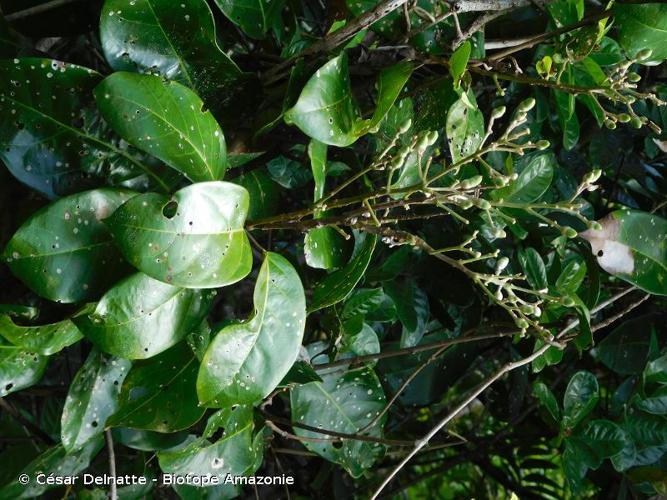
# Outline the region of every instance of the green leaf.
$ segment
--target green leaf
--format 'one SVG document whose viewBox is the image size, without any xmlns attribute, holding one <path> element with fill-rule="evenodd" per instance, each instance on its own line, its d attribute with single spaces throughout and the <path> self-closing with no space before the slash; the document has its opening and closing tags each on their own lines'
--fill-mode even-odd
<svg viewBox="0 0 667 500">
<path fill-rule="evenodd" d="M 92 439 L 102 434 L 108 417 L 116 411 L 121 386 L 131 366 L 130 361 L 105 354 L 97 350 L 93 350 L 75 376 L 70 385 L 62 414 L 61 427 L 61 436 L 63 447 L 70 453 L 83 447 Z"/>
<path fill-rule="evenodd" d="M 308 183 L 312 177 L 310 172 L 299 162 L 289 159 L 281 155 L 268 161 L 267 168 L 272 179 L 281 186 L 288 189 L 293 189 L 301 187 Z"/>
<path fill-rule="evenodd" d="M 151 193 L 136 196 L 122 206 L 106 221 L 121 252 L 130 263 L 146 274 L 161 281 L 185 288 L 214 288 L 228 285 L 244 278 L 251 271 L 252 259 L 251 248 L 243 227 L 249 204 L 247 191 L 242 187 L 226 182 L 208 182 L 190 185 L 175 193 L 172 197 Z"/>
<path fill-rule="evenodd" d="M 535 248 L 530 247 L 525 249 L 520 250 L 518 255 L 521 266 L 531 287 L 536 290 L 548 289 L 548 284 L 546 270 L 543 260 Z"/>
<path fill-rule="evenodd" d="M 315 381 L 322 382 L 321 378 L 309 363 L 305 361 L 301 361 L 297 360 L 278 386 L 287 386 L 291 384 L 303 384 Z"/>
<path fill-rule="evenodd" d="M 580 437 L 586 443 L 599 459 L 597 466 L 591 466 L 591 468 L 597 468 L 603 459 L 613 457 L 622 451 L 625 445 L 625 433 L 618 425 L 608 420 L 592 420 L 586 427 Z"/>
<path fill-rule="evenodd" d="M 93 312 L 72 319 L 88 339 L 103 351 L 128 359 L 142 359 L 154 356 L 176 344 L 194 329 L 206 315 L 213 295 L 209 292 L 179 288 L 153 279 L 142 273 L 136 273 L 122 281 L 108 291 L 97 304 Z"/>
<path fill-rule="evenodd" d="M 4 258 L 14 274 L 39 295 L 50 300 L 67 303 L 83 301 L 97 296 L 128 271 L 112 241 L 111 234 L 101 221 L 132 196 L 133 192 L 110 189 L 99 189 L 69 196 L 57 201 L 33 214 L 12 237 L 4 252 Z"/>
<path fill-rule="evenodd" d="M 555 365 L 561 362 L 565 351 L 551 345 L 542 355 L 537 357 L 533 362 L 532 367 L 534 373 L 538 373 L 548 366 Z M 539 350 L 545 343 L 540 339 L 536 339 L 535 342 L 533 352 Z"/>
<path fill-rule="evenodd" d="M 667 450 L 667 429 L 664 416 L 653 415 L 637 411 L 628 414 L 623 422 L 622 427 L 630 437 L 635 447 L 636 453 L 633 461 L 624 460 L 623 465 L 625 469 L 634 466 L 648 465 L 655 462 L 662 457 Z"/>
<path fill-rule="evenodd" d="M 355 253 L 345 267 L 328 275 L 321 281 L 315 285 L 313 292 L 312 301 L 308 311 L 311 312 L 333 305 L 345 299 L 352 291 L 362 278 L 370 262 L 377 239 L 375 235 L 369 234 L 365 234 Z"/>
<path fill-rule="evenodd" d="M 240 476 L 250 474 L 254 471 L 257 458 L 262 454 L 262 445 L 260 441 L 253 438 L 253 410 L 251 406 L 240 405 L 233 409 L 226 409 L 218 411 L 209 418 L 204 435 L 177 449 L 159 452 L 158 457 L 161 470 L 165 472 L 184 476 L 188 474 L 199 476 L 213 475 L 223 480 L 227 475 Z M 218 440 L 212 443 L 210 439 L 219 428 L 223 426 L 224 432 Z"/>
<path fill-rule="evenodd" d="M 594 357 L 612 371 L 623 375 L 640 374 L 644 368 L 648 359 L 651 335 L 653 330 L 652 320 L 656 317 L 648 316 L 644 316 L 628 320 L 617 327 L 598 344 L 594 351 Z"/>
<path fill-rule="evenodd" d="M 643 373 L 644 383 L 652 383 L 664 385 L 667 385 L 667 353 L 647 363 Z"/>
<path fill-rule="evenodd" d="M 360 289 L 353 292 L 345 303 L 343 309 L 341 316 L 342 319 L 348 319 L 357 316 L 364 316 L 380 307 L 386 298 L 383 288 L 374 288 L 372 289 Z"/>
<path fill-rule="evenodd" d="M 249 195 L 249 206 L 247 216 L 249 220 L 257 220 L 275 214 L 280 204 L 280 188 L 264 170 L 255 169 L 231 180 L 232 182 L 241 186 L 247 190 Z"/>
<path fill-rule="evenodd" d="M 304 333 L 306 313 L 304 292 L 298 273 L 284 257 L 274 253 L 267 253 L 257 279 L 254 294 L 255 315 L 245 322 L 226 326 L 214 337 L 203 358 L 197 381 L 197 393 L 202 404 L 211 407 L 227 407 L 241 403 L 255 403 L 270 394 L 288 372 L 296 360 Z"/>
<path fill-rule="evenodd" d="M 304 253 L 306 262 L 310 267 L 322 269 L 330 269 L 342 266 L 345 262 L 345 243 L 341 235 L 332 227 L 325 226 L 309 230 L 306 234 L 304 241 Z M 314 201 L 318 201 L 324 197 L 327 171 L 327 145 L 312 139 L 308 147 L 308 153 L 310 160 L 313 177 L 315 182 Z M 314 214 L 315 218 L 323 217 L 323 212 L 319 210 Z"/>
<path fill-rule="evenodd" d="M 106 78 L 94 89 L 99 111 L 119 135 L 132 145 L 158 158 L 194 182 L 221 180 L 227 166 L 225 141 L 222 131 L 210 111 L 205 111 L 201 99 L 192 91 L 179 83 L 172 81 L 165 82 L 160 77 L 122 72 L 117 72 Z"/>
<path fill-rule="evenodd" d="M 13 346 L 7 345 L 0 341 L 0 397 L 4 397 L 9 394 L 31 386 L 39 381 L 44 373 L 48 361 L 47 357 Z"/>
<path fill-rule="evenodd" d="M 393 106 L 401 91 L 411 76 L 414 69 L 413 65 L 407 61 L 402 61 L 385 69 L 380 74 L 378 80 L 378 93 L 375 111 L 369 122 L 367 127 L 370 129 L 376 128 L 385 117 Z"/>
<path fill-rule="evenodd" d="M 30 326 L 23 326 L 15 324 L 10 316 L 2 315 L 0 318 L 0 335 L 12 344 L 17 347 L 46 356 L 59 352 L 66 347 L 79 341 L 82 337 L 81 333 L 71 320 L 66 320 L 51 324 Z"/>
<path fill-rule="evenodd" d="M 591 244 L 592 251 L 602 269 L 650 293 L 667 296 L 667 220 L 655 215 L 635 210 L 626 209 L 614 211 L 599 222 L 601 230 L 591 229 L 579 234 Z"/>
<path fill-rule="evenodd" d="M 345 259 L 347 255 L 345 241 L 339 233 L 331 227 L 326 226 L 309 230 L 306 234 L 304 241 L 304 255 L 307 263 L 311 268 L 326 269 L 331 269 L 340 267 L 345 264 Z"/>
<path fill-rule="evenodd" d="M 344 147 L 350 145 L 358 139 L 357 130 L 360 114 L 358 109 L 352 98 L 347 57 L 344 51 L 340 56 L 332 59 L 319 69 L 308 81 L 302 91 L 295 105 L 284 114 L 285 123 L 295 125 L 303 131 L 308 136 L 325 144 Z"/>
<path fill-rule="evenodd" d="M 398 317 L 402 324 L 402 331 L 400 345 L 401 348 L 412 347 L 418 344 L 425 332 L 427 323 L 430 316 L 430 311 L 428 297 L 424 291 L 418 287 L 414 281 L 410 280 L 403 284 L 394 284 L 390 283 L 385 286 L 385 290 L 387 294 L 393 301 L 395 305 Z"/>
<path fill-rule="evenodd" d="M 203 416 L 205 409 L 199 406 L 196 394 L 195 384 L 198 367 L 198 361 L 190 348 L 183 342 L 153 358 L 135 363 L 123 383 L 118 404 L 118 409 L 107 421 L 107 426 L 132 428 L 167 433 L 189 428 Z"/>
<path fill-rule="evenodd" d="M 324 382 L 313 382 L 295 387 L 290 395 L 292 422 L 343 433 L 355 434 L 377 416 L 387 403 L 379 380 L 373 371 L 367 368 L 359 368 L 345 373 L 338 371 L 330 374 L 322 375 Z M 344 439 L 341 443 L 302 441 L 305 447 L 332 462 L 339 464 L 354 477 L 359 477 L 383 455 L 385 449 L 381 444 Z M 383 433 L 382 429 L 386 418 L 384 417 L 364 434 L 380 438 Z M 297 435 L 308 438 L 321 438 L 322 434 L 306 430 L 295 426 L 294 431 Z"/>
<path fill-rule="evenodd" d="M 667 415 L 667 387 L 663 386 L 648 394 L 643 397 L 636 396 L 634 399 L 634 405 L 639 409 L 648 413 L 659 415 Z"/>
<path fill-rule="evenodd" d="M 448 110 L 446 122 L 446 131 L 449 148 L 453 161 L 457 162 L 466 157 L 474 153 L 478 150 L 482 143 L 484 135 L 484 118 L 481 112 L 478 108 L 473 91 L 469 90 L 468 92 L 463 94 Z"/>
<path fill-rule="evenodd" d="M 548 412 L 553 419 L 554 422 L 560 422 L 560 409 L 553 393 L 546 384 L 539 382 L 535 382 L 533 385 L 533 393 L 538 399 L 540 403 Z"/>
<path fill-rule="evenodd" d="M 531 158 L 526 166 L 520 173 L 517 179 L 508 186 L 494 191 L 493 194 L 494 199 L 502 199 L 507 202 L 516 203 L 530 203 L 536 201 L 544 194 L 551 184 L 554 172 L 554 167 L 558 166 L 555 158 L 552 153 L 542 153 Z"/>
<path fill-rule="evenodd" d="M 565 267 L 557 279 L 556 283 L 556 287 L 561 293 L 568 294 L 576 293 L 586 275 L 587 268 L 585 263 L 572 260 Z"/>
<path fill-rule="evenodd" d="M 377 334 L 370 325 L 361 321 L 356 325 L 358 316 L 346 322 L 344 326 L 344 336 L 343 340 L 348 350 L 358 356 L 377 354 L 381 351 L 381 348 Z M 348 332 L 349 324 L 352 328 Z"/>
<path fill-rule="evenodd" d="M 462 77 L 465 72 L 470 56 L 472 48 L 470 41 L 466 41 L 457 48 L 450 58 L 449 63 L 449 72 L 452 77 L 454 84 L 454 88 L 456 89 L 460 88 L 460 82 Z"/>
<path fill-rule="evenodd" d="M 572 429 L 590 413 L 597 404 L 599 397 L 599 392 L 597 379 L 592 373 L 585 371 L 578 371 L 570 380 L 566 389 L 563 401 L 563 418 L 561 424 L 564 429 Z"/>
<path fill-rule="evenodd" d="M 17 479 L 0 489 L 0 499 L 38 498 L 42 497 L 45 492 L 59 486 L 54 484 L 48 484 L 46 480 L 38 482 L 36 478 L 38 473 L 45 473 L 48 478 L 49 473 L 57 471 L 58 477 L 77 476 L 86 469 L 103 446 L 103 439 L 99 438 L 91 441 L 80 450 L 73 453 L 68 453 L 61 443 L 45 451 L 21 470 L 21 475 L 25 474 L 30 480 L 28 484 L 22 484 Z"/>
<path fill-rule="evenodd" d="M 101 79 L 99 74 L 86 68 L 49 59 L 26 58 L 0 62 L 0 74 L 5 76 L 0 82 L 0 159 L 17 179 L 50 198 L 69 194 L 107 182 L 114 184 L 146 185 L 148 175 L 151 183 L 165 190 L 169 190 L 170 180 L 162 178 L 137 157 L 136 151 L 129 148 L 100 120 L 95 109 L 92 92 Z"/>
<path fill-rule="evenodd" d="M 147 431 L 124 428 L 114 428 L 112 434 L 114 441 L 132 449 L 143 451 L 158 451 L 172 448 L 184 442 L 188 438 L 188 433 L 184 431 L 173 433 L 161 433 L 153 431 Z"/>
<path fill-rule="evenodd" d="M 636 56 L 639 51 L 650 48 L 652 55 L 641 63 L 655 65 L 667 58 L 667 47 L 664 42 L 667 29 L 667 5 L 659 3 L 651 3 L 643 5 L 619 4 L 614 4 L 614 21 L 618 28 L 618 41 L 630 58 Z"/>
<path fill-rule="evenodd" d="M 249 37 L 261 39 L 276 22 L 279 19 L 285 0 L 215 0 L 215 2 L 229 20 L 238 25 Z"/>
<path fill-rule="evenodd" d="M 165 78 L 177 81 L 193 89 L 211 109 L 225 108 L 232 104 L 245 77 L 237 66 L 218 46 L 213 15 L 205 0 L 106 0 L 100 16 L 100 37 L 105 57 L 114 70 L 157 74 Z"/>
</svg>

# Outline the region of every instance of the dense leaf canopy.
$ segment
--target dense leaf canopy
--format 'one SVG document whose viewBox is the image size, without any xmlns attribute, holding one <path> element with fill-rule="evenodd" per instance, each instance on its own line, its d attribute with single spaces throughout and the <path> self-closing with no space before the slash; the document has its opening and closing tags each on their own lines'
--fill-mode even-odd
<svg viewBox="0 0 667 500">
<path fill-rule="evenodd" d="M 0 0 L 0 500 L 20 498 L 331 498 L 464 499 L 657 498 L 667 492 L 667 3 L 638 0 L 322 0 Z M 118 477 L 106 483 L 83 483 L 83 474 Z M 268 484 L 254 484 L 261 475 L 275 478 Z M 139 485 L 122 481 L 131 476 L 144 479 Z"/>
</svg>

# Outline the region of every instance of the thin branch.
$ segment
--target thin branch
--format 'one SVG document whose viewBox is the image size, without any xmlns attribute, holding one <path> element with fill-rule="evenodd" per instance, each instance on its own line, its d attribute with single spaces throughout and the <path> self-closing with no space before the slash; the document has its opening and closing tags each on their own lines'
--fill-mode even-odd
<svg viewBox="0 0 667 500">
<path fill-rule="evenodd" d="M 414 354 L 426 351 L 448 347 L 453 345 L 501 338 L 515 335 L 518 331 L 508 331 L 484 335 L 465 336 L 417 346 L 378 353 L 342 359 L 332 362 L 312 365 L 316 371 L 321 371 L 341 366 L 354 365 L 376 360 L 406 355 Z"/>
<path fill-rule="evenodd" d="M 109 469 L 109 474 L 111 478 L 115 479 L 111 481 L 110 490 L 110 500 L 117 500 L 117 489 L 115 480 L 116 474 L 116 468 L 114 446 L 111 429 L 105 429 L 105 436 L 108 455 Z"/>
<path fill-rule="evenodd" d="M 378 5 L 373 9 L 359 16 L 348 23 L 342 28 L 333 32 L 322 39 L 267 71 L 262 77 L 266 84 L 270 84 L 282 77 L 282 73 L 292 65 L 297 59 L 316 54 L 320 52 L 329 52 L 350 39 L 357 34 L 405 4 L 409 0 L 386 0 Z"/>
<path fill-rule="evenodd" d="M 9 14 L 5 15 L 5 19 L 9 22 L 15 21 L 46 12 L 66 5 L 72 3 L 80 2 L 82 0 L 52 0 L 52 1 Z"/>
<path fill-rule="evenodd" d="M 495 19 L 504 15 L 511 10 L 511 8 L 502 10 L 486 12 L 480 15 L 464 30 L 456 37 L 452 43 L 452 49 L 456 49 L 460 45 L 466 40 L 473 36 L 476 32 L 483 28 L 487 24 Z"/>
<path fill-rule="evenodd" d="M 545 343 L 543 346 L 530 355 L 517 361 L 507 363 L 482 383 L 466 398 L 456 407 L 434 426 L 423 438 L 419 440 L 411 451 L 390 473 L 372 495 L 371 500 L 376 499 L 382 491 L 419 451 L 452 420 L 494 383 L 508 373 L 516 369 L 532 363 L 536 359 L 544 354 L 551 346 Z M 579 324 L 578 319 L 560 331 L 556 337 L 557 340 L 563 339 L 569 331 Z M 636 288 L 630 287 L 609 299 L 602 304 L 609 305 Z M 627 307 L 623 314 L 628 313 Z M 633 303 L 632 308 L 637 307 Z"/>
</svg>

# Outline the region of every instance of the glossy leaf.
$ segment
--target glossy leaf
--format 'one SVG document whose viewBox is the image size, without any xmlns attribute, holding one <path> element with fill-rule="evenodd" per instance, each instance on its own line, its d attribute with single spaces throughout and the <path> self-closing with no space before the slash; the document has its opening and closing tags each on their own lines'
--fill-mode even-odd
<svg viewBox="0 0 667 500">
<path fill-rule="evenodd" d="M 131 191 L 111 189 L 98 189 L 77 194 L 61 199 L 38 211 L 22 225 L 5 248 L 4 257 L 13 273 L 39 295 L 50 300 L 67 303 L 83 301 L 96 297 L 129 270 L 113 243 L 111 234 L 101 221 L 134 195 Z"/>
<path fill-rule="evenodd" d="M 247 190 L 249 195 L 249 206 L 247 216 L 249 220 L 255 220 L 275 214 L 280 204 L 281 192 L 280 186 L 272 180 L 270 176 L 263 170 L 255 169 L 241 175 L 230 181 L 241 186 Z"/>
<path fill-rule="evenodd" d="M 472 48 L 470 41 L 466 41 L 458 47 L 452 55 L 449 61 L 449 71 L 454 83 L 454 88 L 459 88 L 461 78 L 465 72 L 470 56 Z"/>
<path fill-rule="evenodd" d="M 540 403 L 547 411 L 552 418 L 554 422 L 559 422 L 560 418 L 560 409 L 553 393 L 546 384 L 537 381 L 533 386 L 533 393 L 538 399 Z"/>
<path fill-rule="evenodd" d="M 196 394 L 195 384 L 198 367 L 198 361 L 190 348 L 183 342 L 153 358 L 135 363 L 123 383 L 118 404 L 118 409 L 107 421 L 108 426 L 116 427 L 120 426 L 129 428 L 169 433 L 189 428 L 203 416 L 205 409 L 199 406 Z"/>
<path fill-rule="evenodd" d="M 130 144 L 160 159 L 195 182 L 221 180 L 227 166 L 225 141 L 222 131 L 210 111 L 205 111 L 203 102 L 193 91 L 174 81 L 165 82 L 160 77 L 122 72 L 117 72 L 106 78 L 95 88 L 95 97 L 100 111 L 109 124 Z"/>
<path fill-rule="evenodd" d="M 61 435 L 62 443 L 68 453 L 81 448 L 92 439 L 102 434 L 108 417 L 115 412 L 122 383 L 131 367 L 131 362 L 127 360 L 108 355 L 93 349 L 83 365 L 78 371 L 70 385 L 62 414 L 61 425 Z"/>
<path fill-rule="evenodd" d="M 177 81 L 193 89 L 211 109 L 219 109 L 230 106 L 243 83 L 244 76 L 237 66 L 218 46 L 213 15 L 205 0 L 180 0 L 176 2 L 168 0 L 107 0 L 104 4 L 100 18 L 100 34 L 103 50 L 107 60 L 114 70 L 157 74 L 171 80 Z"/>
<path fill-rule="evenodd" d="M 126 184 L 145 187 L 149 181 L 164 190 L 169 190 L 170 180 L 162 178 L 133 150 L 120 140 L 99 117 L 94 108 L 92 92 L 101 79 L 100 75 L 89 69 L 49 59 L 26 58 L 0 61 L 0 74 L 6 75 L 0 82 L 0 158 L 16 178 L 50 198 L 54 198 L 99 185 L 106 181 L 115 184 Z"/>
<path fill-rule="evenodd" d="M 328 275 L 314 287 L 312 301 L 308 310 L 311 312 L 333 305 L 345 299 L 352 291 L 362 278 L 370 262 L 376 244 L 377 236 L 370 234 L 366 234 L 348 263 L 343 268 Z"/>
<path fill-rule="evenodd" d="M 484 135 L 484 118 L 477 106 L 474 93 L 470 90 L 456 101 L 448 110 L 446 122 L 446 130 L 450 153 L 454 162 L 460 161 L 461 159 L 470 155 L 477 151 L 481 145 Z"/>
<path fill-rule="evenodd" d="M 343 54 L 329 61 L 317 71 L 305 85 L 294 107 L 286 112 L 284 118 L 286 123 L 295 125 L 310 137 L 325 144 L 344 147 L 354 143 L 358 137 L 357 129 L 360 118 L 360 113 L 352 98 L 348 66 L 347 54 Z"/>
<path fill-rule="evenodd" d="M 599 222 L 601 229 L 591 229 L 579 234 L 591 244 L 592 251 L 602 269 L 650 293 L 667 296 L 667 220 L 655 215 L 635 210 L 618 210 L 613 212 Z"/>
<path fill-rule="evenodd" d="M 563 415 L 562 426 L 567 429 L 573 428 L 593 410 L 599 399 L 599 394 L 598 383 L 594 375 L 589 372 L 581 371 L 575 374 L 570 380 L 566 389 L 563 401 Z"/>
<path fill-rule="evenodd" d="M 129 359 L 141 359 L 148 358 L 160 353 L 179 342 L 199 324 L 207 313 L 213 295 L 209 292 L 179 288 L 153 279 L 142 273 L 136 273 L 117 284 L 104 295 L 91 313 L 73 319 L 83 334 L 101 350 L 117 356 Z"/>
<path fill-rule="evenodd" d="M 295 387 L 291 392 L 290 402 L 293 423 L 350 434 L 356 433 L 378 415 L 386 403 L 385 396 L 379 381 L 374 372 L 367 368 L 359 368 L 345 373 L 336 372 L 322 376 L 324 382 L 313 382 Z M 305 447 L 332 462 L 339 464 L 354 477 L 358 477 L 376 461 L 384 452 L 384 448 L 381 444 L 351 440 L 344 440 L 337 445 L 327 442 L 302 441 Z M 368 435 L 381 438 L 385 417 L 365 433 Z M 309 438 L 321 438 L 321 434 L 294 426 L 293 430 L 297 435 Z"/>
<path fill-rule="evenodd" d="M 614 20 L 618 27 L 618 41 L 623 48 L 630 57 L 635 57 L 640 50 L 651 49 L 652 55 L 642 63 L 654 65 L 667 58 L 667 48 L 664 42 L 667 29 L 667 5 L 659 3 L 652 3 L 643 5 L 621 4 L 614 5 Z"/>
<path fill-rule="evenodd" d="M 374 288 L 372 289 L 360 289 L 353 292 L 344 304 L 341 316 L 344 319 L 348 319 L 357 316 L 364 316 L 369 313 L 380 307 L 386 298 L 383 288 Z"/>
<path fill-rule="evenodd" d="M 269 161 L 267 165 L 268 172 L 273 180 L 281 186 L 287 189 L 295 189 L 303 186 L 311 180 L 312 175 L 301 163 L 281 155 Z"/>
<path fill-rule="evenodd" d="M 143 451 L 159 451 L 172 448 L 184 442 L 188 437 L 188 433 L 183 431 L 172 433 L 161 433 L 153 431 L 146 431 L 127 428 L 114 428 L 112 434 L 114 441 L 132 449 Z"/>
<path fill-rule="evenodd" d="M 267 253 L 257 279 L 254 294 L 255 313 L 249 320 L 223 328 L 213 339 L 202 361 L 197 381 L 197 393 L 202 404 L 211 407 L 228 407 L 235 404 L 254 403 L 265 397 L 277 386 L 293 365 L 299 352 L 304 331 L 306 314 L 303 288 L 297 272 L 285 258 L 277 254 Z"/>
<path fill-rule="evenodd" d="M 618 326 L 597 345 L 594 351 L 595 357 L 609 369 L 623 375 L 640 374 L 644 368 L 648 359 L 654 318 L 650 316 L 643 316 L 638 318 L 626 321 Z"/>
<path fill-rule="evenodd" d="M 48 484 L 46 480 L 37 482 L 36 478 L 37 474 L 42 472 L 47 473 L 56 471 L 63 476 L 77 476 L 86 469 L 101 449 L 104 442 L 102 437 L 91 441 L 80 450 L 68 454 L 63 445 L 59 444 L 48 449 L 39 455 L 20 472 L 28 476 L 30 482 L 23 484 L 17 479 L 0 489 L 0 498 L 7 499 L 12 498 L 16 499 L 23 498 L 39 498 L 48 490 L 59 486 L 54 484 Z"/>
<path fill-rule="evenodd" d="M 538 252 L 534 248 L 530 247 L 519 252 L 519 260 L 528 281 L 533 289 L 538 290 L 546 289 L 548 286 L 546 270 L 544 262 Z"/>
<path fill-rule="evenodd" d="M 116 244 L 128 261 L 140 270 L 153 278 L 176 286 L 192 288 L 215 288 L 237 282 L 250 272 L 252 261 L 250 245 L 243 228 L 249 203 L 247 190 L 237 185 L 225 182 L 210 182 L 190 185 L 175 193 L 171 198 L 153 193 L 138 196 L 121 206 L 106 222 L 114 236 Z"/>
<path fill-rule="evenodd" d="M 25 326 L 18 325 L 8 316 L 3 314 L 0 318 L 0 336 L 5 339 L 14 346 L 18 347 L 47 356 L 59 352 L 64 348 L 77 342 L 82 338 L 82 334 L 71 320 L 64 320 L 60 322 L 45 325 Z"/>
<path fill-rule="evenodd" d="M 427 294 L 413 281 L 409 281 L 403 284 L 388 284 L 385 288 L 386 293 L 393 300 L 399 319 L 403 325 L 401 336 L 400 347 L 412 347 L 418 344 L 425 332 L 427 322 L 430 316 L 430 310 Z"/>
<path fill-rule="evenodd" d="M 555 159 L 552 154 L 541 154 L 531 158 L 526 166 L 519 174 L 518 178 L 508 186 L 494 192 L 494 198 L 503 200 L 514 203 L 529 203 L 538 200 L 550 186 L 553 178 L 554 166 L 557 165 Z"/>
<path fill-rule="evenodd" d="M 274 24 L 279 17 L 285 0 L 215 0 L 215 2 L 229 20 L 236 24 L 249 36 L 253 38 L 263 38 L 266 33 Z"/>
<path fill-rule="evenodd" d="M 44 373 L 48 361 L 47 357 L 1 342 L 0 343 L 0 398 L 9 394 L 33 385 L 39 381 Z"/>
<path fill-rule="evenodd" d="M 402 61 L 383 70 L 378 77 L 377 103 L 374 113 L 367 126 L 371 130 L 378 126 L 388 113 L 412 74 L 414 67 L 409 61 Z"/>
<path fill-rule="evenodd" d="M 201 476 L 212 475 L 222 479 L 228 474 L 238 476 L 250 474 L 256 469 L 255 464 L 262 451 L 262 443 L 253 436 L 253 408 L 244 404 L 232 409 L 220 410 L 209 418 L 203 436 L 178 449 L 159 452 L 158 457 L 161 469 L 165 472 L 181 475 L 191 474 Z M 217 432 L 220 427 L 224 427 L 224 434 L 215 442 L 210 441 L 211 437 Z"/>
</svg>

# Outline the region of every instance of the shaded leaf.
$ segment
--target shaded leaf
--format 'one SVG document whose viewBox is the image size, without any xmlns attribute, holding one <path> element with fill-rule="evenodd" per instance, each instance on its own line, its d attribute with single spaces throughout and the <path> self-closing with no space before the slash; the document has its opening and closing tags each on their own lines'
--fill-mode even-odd
<svg viewBox="0 0 667 500">
<path fill-rule="evenodd" d="M 61 425 L 61 437 L 64 448 L 70 453 L 81 448 L 92 439 L 102 434 L 108 417 L 115 412 L 122 383 L 131 367 L 130 361 L 105 354 L 97 350 L 93 350 L 75 376 L 70 385 L 62 414 Z"/>
<path fill-rule="evenodd" d="M 5 315 L 0 316 L 0 336 L 4 337 L 8 342 L 18 347 L 47 356 L 59 352 L 64 348 L 77 342 L 83 337 L 81 333 L 71 320 L 66 320 L 52 324 L 29 326 L 23 326 L 15 324 L 9 316 Z"/>
<path fill-rule="evenodd" d="M 659 3 L 653 3 L 644 5 L 614 4 L 614 20 L 618 27 L 618 41 L 630 58 L 636 56 L 639 51 L 650 48 L 652 55 L 642 63 L 654 65 L 667 58 L 667 47 L 664 42 L 667 25 L 667 5 Z"/>
<path fill-rule="evenodd" d="M 167 433 L 189 428 L 203 416 L 205 409 L 198 404 L 195 387 L 198 364 L 197 358 L 185 343 L 180 343 L 152 359 L 136 362 L 130 371 L 122 386 L 117 412 L 108 419 L 107 425 L 115 427 L 119 426 Z"/>
<path fill-rule="evenodd" d="M 179 288 L 153 279 L 141 273 L 137 273 L 122 281 L 108 291 L 97 304 L 91 313 L 72 319 L 87 338 L 103 351 L 128 359 L 140 359 L 152 357 L 176 344 L 196 327 L 207 313 L 213 295 L 209 292 Z"/>
<path fill-rule="evenodd" d="M 0 398 L 9 394 L 33 385 L 39 381 L 44 373 L 48 361 L 47 357 L 13 346 L 0 343 Z"/>
<path fill-rule="evenodd" d="M 59 200 L 33 214 L 14 235 L 5 249 L 4 256 L 12 272 L 39 295 L 50 300 L 67 303 L 78 302 L 96 297 L 126 273 L 129 269 L 114 246 L 111 234 L 101 221 L 135 194 L 129 191 L 110 189 L 99 189 L 69 196 Z"/>
<path fill-rule="evenodd" d="M 599 392 L 597 379 L 592 373 L 585 371 L 578 371 L 570 380 L 566 389 L 563 401 L 563 418 L 561 424 L 564 429 L 573 428 L 590 413 L 597 404 L 599 397 Z"/>
<path fill-rule="evenodd" d="M 285 0 L 215 0 L 215 2 L 229 20 L 236 24 L 249 36 L 253 38 L 263 38 L 267 32 L 279 18 Z"/>
</svg>

